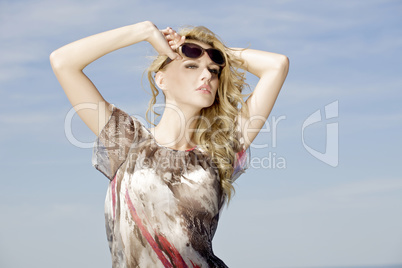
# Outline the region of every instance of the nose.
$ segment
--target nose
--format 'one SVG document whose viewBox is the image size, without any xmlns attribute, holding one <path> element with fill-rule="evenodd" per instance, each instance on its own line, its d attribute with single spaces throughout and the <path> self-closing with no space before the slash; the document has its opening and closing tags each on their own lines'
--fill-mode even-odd
<svg viewBox="0 0 402 268">
<path fill-rule="evenodd" d="M 201 74 L 201 80 L 204 81 L 210 81 L 212 76 L 211 72 L 209 71 L 208 67 L 204 67 Z"/>
</svg>

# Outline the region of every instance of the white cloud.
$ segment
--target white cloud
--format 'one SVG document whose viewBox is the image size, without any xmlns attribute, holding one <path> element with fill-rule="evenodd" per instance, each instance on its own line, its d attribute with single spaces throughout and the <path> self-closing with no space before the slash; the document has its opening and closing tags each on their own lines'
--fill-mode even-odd
<svg viewBox="0 0 402 268">
<path fill-rule="evenodd" d="M 319 196 L 326 197 L 341 197 L 356 196 L 360 196 L 370 194 L 374 194 L 385 193 L 395 191 L 400 191 L 402 188 L 402 178 L 396 178 L 394 179 L 385 179 L 367 180 L 345 184 L 334 188 L 325 190 L 319 193 Z"/>
<path fill-rule="evenodd" d="M 106 267 L 110 266 L 110 257 L 104 232 L 104 221 L 102 203 L 102 198 L 94 197 L 99 201 L 99 205 L 94 205 L 76 195 L 70 195 L 71 199 L 81 198 L 81 202 L 58 202 L 54 200 L 60 200 L 60 196 L 52 196 L 50 192 L 46 197 L 51 198 L 43 204 L 37 201 L 37 197 L 27 200 L 23 198 L 12 204 L 3 203 L 0 207 L 5 220 L 0 223 L 2 240 L 0 244 L 1 251 L 0 255 L 2 266 L 15 268 L 32 267 Z"/>
<path fill-rule="evenodd" d="M 281 101 L 286 105 L 294 106 L 296 104 L 310 102 L 331 101 L 339 100 L 342 106 L 342 101 L 350 103 L 354 101 L 358 104 L 369 103 L 374 101 L 377 102 L 381 100 L 391 99 L 402 97 L 402 92 L 399 90 L 402 80 L 397 77 L 389 80 L 382 80 L 370 84 L 360 81 L 348 82 L 347 76 L 343 79 L 332 83 L 328 81 L 299 80 L 293 79 L 285 82 L 284 88 L 280 95 Z M 366 75 L 368 79 L 371 75 L 368 73 Z"/>
<path fill-rule="evenodd" d="M 23 103 L 27 103 L 28 102 L 32 104 L 41 103 L 48 103 L 52 101 L 60 100 L 63 93 L 60 91 L 58 92 L 45 94 L 41 93 L 33 94 L 28 95 L 21 92 L 12 92 L 7 96 L 7 100 L 13 102 Z M 4 90 L 1 94 L 5 94 Z"/>
<path fill-rule="evenodd" d="M 389 206 L 397 208 L 401 205 L 389 203 L 387 199 L 383 199 L 382 194 L 396 193 L 402 192 L 402 179 L 396 178 L 394 179 L 381 179 L 365 180 L 338 185 L 328 188 L 321 189 L 313 192 L 309 192 L 295 197 L 286 197 L 274 200 L 270 200 L 260 201 L 265 203 L 266 211 L 269 215 L 319 212 L 325 212 L 341 210 L 368 209 L 376 209 Z"/>
<path fill-rule="evenodd" d="M 323 187 L 315 191 L 298 190 L 299 194 L 295 196 L 286 196 L 282 193 L 280 198 L 273 198 L 268 195 L 250 195 L 249 199 L 245 198 L 234 200 L 234 204 L 223 215 L 216 242 L 216 251 L 226 254 L 227 259 L 239 267 L 251 266 L 255 267 L 314 267 L 355 266 L 367 267 L 374 265 L 383 265 L 387 263 L 397 263 L 402 261 L 399 253 L 402 248 L 400 241 L 402 234 L 399 227 L 402 222 L 402 218 L 400 214 L 401 206 L 402 178 L 365 179 L 340 184 L 330 187 Z M 228 241 L 235 241 L 235 246 L 228 252 L 227 245 Z M 247 252 L 248 259 L 244 259 L 242 252 Z M 256 259 L 265 261 L 263 266 Z M 240 232 L 239 228 L 245 228 L 246 232 Z M 288 187 L 293 188 L 289 181 Z M 295 192 L 289 189 L 289 193 Z"/>
<path fill-rule="evenodd" d="M 2 23 L 0 38 L 1 49 L 0 54 L 1 59 L 0 64 L 1 74 L 0 81 L 11 81 L 29 75 L 39 67 L 38 63 L 48 62 L 49 55 L 54 43 L 49 41 L 68 35 L 72 35 L 72 31 L 81 25 L 85 24 L 87 29 L 98 25 L 101 20 L 102 14 L 108 10 L 107 1 L 97 1 L 96 5 L 88 1 L 53 1 L 44 0 L 40 1 L 5 1 L 0 4 Z M 35 67 L 29 66 L 30 63 L 37 64 Z"/>
<path fill-rule="evenodd" d="M 30 142 L 40 140 L 45 143 L 53 142 L 56 140 L 58 142 L 62 141 L 61 138 L 64 133 L 62 131 L 64 122 L 65 114 L 59 110 L 55 112 L 49 110 L 41 112 L 36 110 L 31 112 L 21 111 L 16 112 L 10 109 L 8 109 L 0 114 L 0 123 L 3 128 L 8 130 L 0 133 L 1 140 L 5 141 L 12 140 L 17 140 L 25 142 L 11 143 L 4 143 L 3 147 L 7 150 L 13 150 L 13 148 L 25 146 Z"/>
<path fill-rule="evenodd" d="M 380 114 L 349 114 L 346 118 L 342 119 L 342 124 L 345 129 L 343 130 L 349 133 L 354 132 L 361 132 L 373 130 L 379 130 L 385 133 L 390 129 L 397 129 L 401 130 L 402 128 L 401 124 L 402 120 L 402 112 L 398 113 L 394 113 Z M 373 142 L 377 140 L 382 140 L 382 137 L 378 136 L 372 140 Z M 382 142 L 386 142 L 384 139 Z M 358 122 L 358 125 L 355 124 Z M 387 141 L 390 142 L 390 140 Z"/>
<path fill-rule="evenodd" d="M 4 21 L 3 30 L 3 38 L 8 40 L 13 39 L 19 40 L 28 38 L 31 39 L 38 39 L 56 34 L 62 35 L 67 28 L 74 26 L 79 26 L 85 24 L 89 27 L 93 27 L 92 23 L 101 21 L 100 16 L 107 13 L 113 3 L 109 1 L 96 1 L 96 5 L 94 1 L 69 1 L 63 0 L 59 1 L 42 0 L 34 2 L 28 1 L 10 1 L 2 3 L 1 8 L 3 12 L 2 16 Z"/>
<path fill-rule="evenodd" d="M 58 115 L 50 114 L 45 112 L 39 113 L 41 112 L 36 112 L 34 113 L 28 113 L 7 115 L 3 114 L 0 115 L 0 124 L 15 125 L 13 126 L 18 125 L 25 128 L 32 124 L 48 124 L 53 123 L 58 121 L 60 117 L 60 115 Z"/>
</svg>

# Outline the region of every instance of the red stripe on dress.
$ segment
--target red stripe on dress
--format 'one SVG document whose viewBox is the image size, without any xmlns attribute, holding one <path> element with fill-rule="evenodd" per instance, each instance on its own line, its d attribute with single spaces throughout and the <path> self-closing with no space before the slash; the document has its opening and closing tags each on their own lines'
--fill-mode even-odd
<svg viewBox="0 0 402 268">
<path fill-rule="evenodd" d="M 111 182 L 112 200 L 113 217 L 113 221 L 115 219 L 115 215 L 116 199 L 116 178 L 117 174 Z"/>
<path fill-rule="evenodd" d="M 191 264 L 192 262 L 193 268 L 201 268 L 201 266 L 199 266 L 196 264 L 195 264 L 191 261 L 190 260 Z"/>
<path fill-rule="evenodd" d="M 186 268 L 188 267 L 186 263 L 184 261 L 177 249 L 169 243 L 169 241 L 163 236 L 159 234 L 157 234 L 158 239 L 161 245 L 165 252 L 166 253 L 170 256 L 173 263 L 175 267 L 180 268 Z"/>
<path fill-rule="evenodd" d="M 152 237 L 152 235 L 148 232 L 146 228 L 143 224 L 137 213 L 135 208 L 129 196 L 128 189 L 127 189 L 125 197 L 126 197 L 127 204 L 129 208 L 132 218 L 139 228 L 142 234 L 148 242 L 153 249 L 154 251 L 165 267 L 171 267 L 173 268 L 172 264 L 168 261 L 161 250 L 158 246 L 156 242 Z"/>
<path fill-rule="evenodd" d="M 194 146 L 193 148 L 185 150 L 185 152 L 188 152 L 193 150 L 198 146 Z"/>
<path fill-rule="evenodd" d="M 161 234 L 155 234 L 162 249 L 158 245 L 158 244 L 146 228 L 139 217 L 135 208 L 130 198 L 129 193 L 127 188 L 125 195 L 128 207 L 129 207 L 130 213 L 134 221 L 140 229 L 141 233 L 145 238 L 165 267 L 169 268 L 171 267 L 184 268 L 188 268 L 188 267 L 178 250 L 166 239 L 166 237 Z M 172 263 L 165 257 L 164 252 L 170 257 Z M 200 266 L 196 265 L 190 260 L 194 268 L 200 268 Z"/>
</svg>

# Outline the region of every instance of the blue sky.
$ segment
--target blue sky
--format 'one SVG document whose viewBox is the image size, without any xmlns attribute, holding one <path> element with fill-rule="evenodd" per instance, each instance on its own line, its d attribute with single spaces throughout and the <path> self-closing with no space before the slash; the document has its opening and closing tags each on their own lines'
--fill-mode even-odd
<svg viewBox="0 0 402 268">
<path fill-rule="evenodd" d="M 0 267 L 110 267 L 110 258 L 104 228 L 103 204 L 108 181 L 91 166 L 91 149 L 74 146 L 75 140 L 90 146 L 95 137 L 76 116 L 66 122 L 71 107 L 51 70 L 48 59 L 49 54 L 58 47 L 88 35 L 149 19 L 161 28 L 188 25 L 205 25 L 222 37 L 228 46 L 261 49 L 288 55 L 291 63 L 290 72 L 266 126 L 266 132 L 260 134 L 254 145 L 269 145 L 264 148 L 252 148 L 253 166 L 236 181 L 236 195 L 229 208 L 225 209 L 214 240 L 214 252 L 231 267 L 335 267 L 402 265 L 402 159 L 401 155 L 402 113 L 402 77 L 402 3 L 398 1 L 230 1 L 207 1 L 187 5 L 177 1 L 105 1 L 51 0 L 23 1 L 0 0 L 0 133 L 2 184 L 0 191 Z M 132 114 L 143 117 L 148 99 L 146 83 L 141 88 L 141 75 L 155 53 L 149 44 L 141 43 L 107 55 L 84 70 L 108 101 Z M 329 158 L 339 162 L 332 166 L 312 155 L 307 148 L 322 153 L 337 142 Z M 317 111 L 321 111 L 322 120 L 303 129 L 303 124 Z M 325 107 L 332 104 L 333 117 L 325 119 Z M 256 83 L 255 77 L 247 75 L 252 89 Z M 338 127 L 338 131 L 326 131 L 329 125 Z M 72 129 L 73 136 L 66 136 L 65 129 Z"/>
</svg>

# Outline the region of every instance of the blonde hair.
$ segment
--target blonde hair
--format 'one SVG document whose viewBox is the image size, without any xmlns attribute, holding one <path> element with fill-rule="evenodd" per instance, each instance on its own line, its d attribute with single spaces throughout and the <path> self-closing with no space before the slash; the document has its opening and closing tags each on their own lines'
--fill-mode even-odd
<svg viewBox="0 0 402 268">
<path fill-rule="evenodd" d="M 245 82 L 245 73 L 238 70 L 236 66 L 240 66 L 242 62 L 238 59 L 225 52 L 230 48 L 227 48 L 214 33 L 207 28 L 202 26 L 180 29 L 179 34 L 186 37 L 186 40 L 194 40 L 202 42 L 223 52 L 225 59 L 226 66 L 221 70 L 219 85 L 214 103 L 209 107 L 203 108 L 200 113 L 200 118 L 205 120 L 198 120 L 196 124 L 196 130 L 193 137 L 194 142 L 211 156 L 212 161 L 218 169 L 221 186 L 228 202 L 230 201 L 234 188 L 231 181 L 235 156 L 235 152 L 240 150 L 239 138 L 234 127 L 236 118 L 245 105 L 242 92 L 243 88 L 247 85 Z M 146 115 L 149 122 L 149 114 L 151 111 L 158 116 L 160 115 L 153 110 L 153 106 L 159 93 L 153 76 L 160 70 L 167 58 L 168 57 L 159 55 L 148 68 L 148 79 L 151 87 L 152 95 Z M 247 113 L 242 112 L 247 116 Z"/>
</svg>

